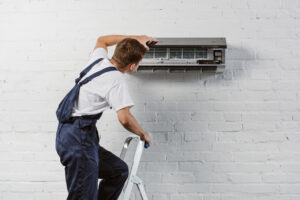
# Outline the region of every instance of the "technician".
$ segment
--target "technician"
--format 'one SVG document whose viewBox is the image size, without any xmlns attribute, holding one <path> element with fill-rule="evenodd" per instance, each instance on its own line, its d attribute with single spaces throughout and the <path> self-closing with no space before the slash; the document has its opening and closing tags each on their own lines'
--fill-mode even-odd
<svg viewBox="0 0 300 200">
<path fill-rule="evenodd" d="M 98 38 L 95 48 L 90 55 L 90 59 L 86 68 L 81 72 L 79 77 L 75 81 L 75 85 L 60 103 L 56 112 L 57 117 L 59 122 L 56 134 L 56 150 L 60 158 L 60 162 L 65 168 L 65 175 L 68 194 L 67 200 L 117 200 L 127 179 L 129 173 L 127 164 L 111 152 L 100 146 L 98 132 L 96 126 L 97 121 L 105 110 L 112 108 L 116 111 L 119 122 L 129 131 L 137 135 L 150 146 L 150 137 L 140 126 L 134 117 L 130 112 L 130 109 L 134 104 L 130 96 L 124 76 L 125 73 L 131 73 L 136 71 L 144 55 L 149 48 L 146 44 L 149 40 L 156 44 L 156 39 L 145 35 L 139 36 L 107 35 Z M 117 44 L 113 55 L 111 59 L 108 58 L 107 47 L 111 46 Z M 98 179 L 102 179 L 100 183 L 98 188 Z"/>
</svg>

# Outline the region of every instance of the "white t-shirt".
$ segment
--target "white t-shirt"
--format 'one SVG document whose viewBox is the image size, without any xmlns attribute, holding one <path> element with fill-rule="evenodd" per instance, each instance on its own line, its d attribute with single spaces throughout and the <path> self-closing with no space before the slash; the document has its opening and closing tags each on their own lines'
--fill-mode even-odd
<svg viewBox="0 0 300 200">
<path fill-rule="evenodd" d="M 72 116 L 76 116 L 89 115 L 97 114 L 106 110 L 107 109 L 112 108 L 117 111 L 125 107 L 132 107 L 134 104 L 129 93 L 127 84 L 123 74 L 118 70 L 116 71 L 110 71 L 100 75 L 80 87 L 79 95 L 74 103 L 72 111 Z M 100 58 L 104 58 L 104 59 L 92 67 L 92 69 L 80 80 L 83 81 L 87 77 L 98 71 L 107 67 L 115 67 L 109 60 L 106 50 L 102 48 L 98 48 L 91 52 L 89 61 L 87 66 L 96 60 Z"/>
</svg>

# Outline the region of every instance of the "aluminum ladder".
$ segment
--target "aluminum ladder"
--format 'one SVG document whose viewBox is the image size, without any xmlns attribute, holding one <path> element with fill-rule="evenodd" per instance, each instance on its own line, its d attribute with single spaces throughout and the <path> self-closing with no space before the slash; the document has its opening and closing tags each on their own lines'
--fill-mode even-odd
<svg viewBox="0 0 300 200">
<path fill-rule="evenodd" d="M 134 135 L 126 138 L 122 151 L 121 150 L 120 158 L 124 161 L 125 156 L 130 143 L 133 140 L 137 140 L 138 142 L 134 156 L 133 164 L 128 177 L 127 183 L 124 187 L 123 189 L 124 195 L 123 200 L 129 200 L 132 190 L 133 184 L 137 185 L 138 188 L 141 196 L 142 200 L 148 200 L 144 187 L 143 182 L 140 178 L 136 175 L 144 147 L 145 147 L 145 142 L 141 140 L 139 136 Z"/>
</svg>

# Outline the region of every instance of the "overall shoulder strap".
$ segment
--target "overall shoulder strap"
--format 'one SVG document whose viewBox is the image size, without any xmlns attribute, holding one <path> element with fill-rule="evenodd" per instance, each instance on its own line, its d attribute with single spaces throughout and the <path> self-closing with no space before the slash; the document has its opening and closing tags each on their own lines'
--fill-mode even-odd
<svg viewBox="0 0 300 200">
<path fill-rule="evenodd" d="M 100 58 L 96 60 L 83 70 L 80 74 L 80 75 L 75 81 L 76 84 L 81 80 L 83 76 L 84 76 L 90 71 L 92 67 L 104 59 L 102 58 Z"/>
<path fill-rule="evenodd" d="M 117 68 L 115 67 L 107 67 L 103 69 L 97 72 L 96 72 L 85 79 L 83 81 L 79 82 L 79 84 L 80 86 L 87 83 L 88 82 L 94 78 L 101 75 L 101 74 L 111 71 L 117 71 Z"/>
</svg>

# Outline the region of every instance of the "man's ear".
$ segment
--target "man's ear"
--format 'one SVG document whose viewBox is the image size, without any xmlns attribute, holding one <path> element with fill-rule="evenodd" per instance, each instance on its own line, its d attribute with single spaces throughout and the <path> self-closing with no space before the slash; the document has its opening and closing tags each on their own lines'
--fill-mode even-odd
<svg viewBox="0 0 300 200">
<path fill-rule="evenodd" d="M 133 64 L 129 64 L 130 71 L 133 71 L 135 67 L 136 64 L 132 63 Z"/>
</svg>

